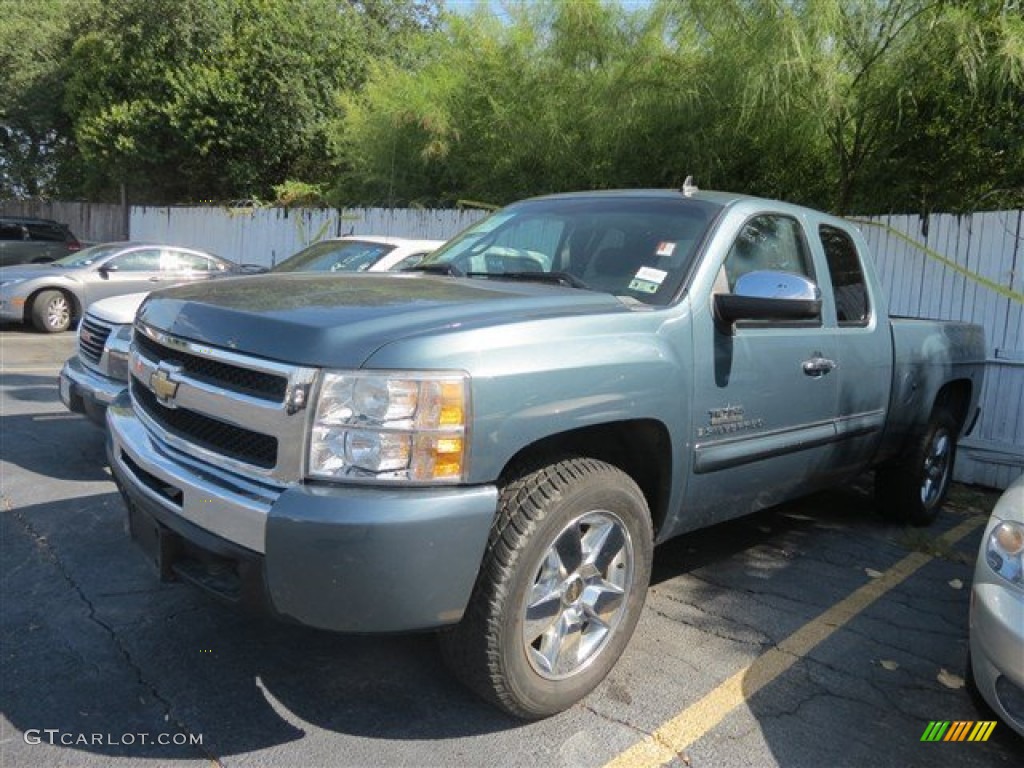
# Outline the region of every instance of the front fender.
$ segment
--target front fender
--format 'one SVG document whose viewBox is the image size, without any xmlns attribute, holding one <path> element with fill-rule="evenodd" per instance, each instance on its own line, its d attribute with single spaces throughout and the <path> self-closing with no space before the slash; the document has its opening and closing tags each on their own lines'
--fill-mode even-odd
<svg viewBox="0 0 1024 768">
<path fill-rule="evenodd" d="M 590 426 L 639 419 L 650 419 L 666 424 L 675 449 L 687 431 L 690 376 L 682 350 L 689 349 L 688 323 L 681 322 L 677 311 L 666 309 L 586 317 L 542 319 L 396 341 L 377 351 L 365 364 L 366 368 L 449 369 L 469 371 L 472 381 L 472 411 L 469 434 L 469 480 L 473 483 L 494 483 L 513 456 L 529 445 L 552 436 Z"/>
</svg>

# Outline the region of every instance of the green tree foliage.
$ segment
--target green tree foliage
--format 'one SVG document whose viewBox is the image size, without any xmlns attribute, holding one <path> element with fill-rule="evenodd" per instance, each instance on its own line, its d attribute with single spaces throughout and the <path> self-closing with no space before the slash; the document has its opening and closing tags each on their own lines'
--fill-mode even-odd
<svg viewBox="0 0 1024 768">
<path fill-rule="evenodd" d="M 707 31 L 716 44 L 708 68 L 746 86 L 732 97 L 744 110 L 737 125 L 757 142 L 767 141 L 772 159 L 786 157 L 788 148 L 805 147 L 790 167 L 811 183 L 804 187 L 811 200 L 840 212 L 939 207 L 956 210 L 979 189 L 1014 182 L 990 138 L 994 135 L 1021 137 L 1020 106 L 1021 101 L 1024 30 L 1017 2 L 939 2 L 932 0 L 808 0 L 801 2 L 726 0 L 692 0 L 672 7 Z M 824 180 L 827 189 L 813 190 L 814 179 Z"/>
<path fill-rule="evenodd" d="M 69 124 L 61 108 L 63 94 L 62 65 L 65 47 L 78 14 L 91 4 L 77 0 L 0 0 L 0 145 L 0 198 L 17 195 L 36 196 L 52 190 L 59 185 L 59 175 L 69 173 L 74 162 L 67 140 Z"/>
<path fill-rule="evenodd" d="M 647 182 L 647 159 L 634 153 L 638 131 L 648 130 L 637 102 L 662 97 L 674 102 L 685 100 L 686 89 L 675 86 L 660 65 L 664 46 L 658 29 L 632 19 L 620 6 L 588 0 L 567 3 L 522 3 L 505 22 L 482 10 L 473 15 L 447 17 L 443 34 L 430 40 L 421 55 L 424 65 L 414 72 L 386 62 L 375 67 L 364 92 L 343 98 L 341 119 L 335 126 L 335 145 L 344 168 L 338 193 L 343 200 L 367 199 L 378 202 L 453 202 L 463 197 L 500 202 L 543 191 L 607 186 L 610 180 L 625 177 L 628 184 Z M 666 72 L 677 72 L 674 61 Z"/>
<path fill-rule="evenodd" d="M 949 4 L 917 46 L 907 68 L 909 73 L 899 91 L 898 109 L 889 109 L 879 118 L 886 140 L 867 167 L 868 179 L 886 189 L 909 210 L 970 211 L 980 209 L 1024 206 L 1024 68 L 1024 11 L 1009 12 L 1002 2 Z"/>
<path fill-rule="evenodd" d="M 339 165 L 338 198 L 353 201 L 448 203 L 462 197 L 505 203 L 522 195 L 578 188 L 676 184 L 690 172 L 704 185 L 781 197 L 842 212 L 963 208 L 967 201 L 1002 199 L 993 190 L 1020 188 L 1024 57 L 1024 29 L 1018 2 L 990 0 L 661 0 L 630 12 L 615 2 L 541 0 L 508 5 L 508 18 L 499 21 L 485 12 L 449 19 L 421 56 L 425 64 L 414 71 L 386 64 L 374 68 L 364 91 L 347 94 L 332 134 Z"/>
<path fill-rule="evenodd" d="M 5 105 L 2 126 L 4 181 L 0 194 L 72 193 L 99 199 L 116 198 L 123 182 L 133 198 L 156 202 L 270 197 L 274 186 L 290 178 L 322 178 L 329 171 L 325 126 L 339 93 L 362 86 L 372 58 L 406 58 L 409 40 L 436 23 L 436 0 L 87 0 L 3 0 L 4 22 L 0 36 L 0 71 Z"/>
<path fill-rule="evenodd" d="M 570 189 L 676 185 L 692 173 L 702 186 L 755 193 L 847 212 L 966 210 L 980 206 L 1019 205 L 1024 197 L 1024 16 L 1020 0 L 661 0 L 623 5 L 619 0 L 507 0 L 479 4 L 475 13 L 441 14 L 436 0 L 0 0 L 0 196 L 59 194 L 111 200 L 124 182 L 133 201 L 164 202 L 275 197 L 288 203 L 453 204 L 462 199 L 502 204 L 524 196 Z"/>
</svg>

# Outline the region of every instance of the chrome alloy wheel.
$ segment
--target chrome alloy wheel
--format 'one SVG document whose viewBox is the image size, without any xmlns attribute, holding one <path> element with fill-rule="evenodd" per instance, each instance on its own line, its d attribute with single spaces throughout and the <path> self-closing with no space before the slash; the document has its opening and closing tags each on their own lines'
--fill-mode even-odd
<svg viewBox="0 0 1024 768">
<path fill-rule="evenodd" d="M 594 510 L 576 518 L 563 529 L 537 565 L 534 581 L 524 600 L 522 638 L 529 663 L 536 673 L 549 680 L 565 679 L 584 669 L 600 652 L 622 621 L 627 596 L 633 585 L 634 551 L 628 530 L 618 516 L 608 511 Z"/>
<path fill-rule="evenodd" d="M 48 325 L 52 328 L 64 328 L 70 323 L 70 308 L 66 297 L 62 294 L 59 294 L 51 299 L 46 308 L 46 317 Z"/>
<path fill-rule="evenodd" d="M 947 431 L 941 429 L 935 432 L 929 445 L 924 460 L 923 473 L 920 494 L 921 501 L 924 506 L 929 507 L 941 496 L 948 481 L 948 476 L 951 470 L 952 438 Z"/>
</svg>

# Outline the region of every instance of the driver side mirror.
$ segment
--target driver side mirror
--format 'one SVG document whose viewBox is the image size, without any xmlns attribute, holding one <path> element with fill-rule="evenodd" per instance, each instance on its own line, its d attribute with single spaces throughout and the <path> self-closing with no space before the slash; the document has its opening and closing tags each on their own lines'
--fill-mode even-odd
<svg viewBox="0 0 1024 768">
<path fill-rule="evenodd" d="M 109 279 L 109 274 L 120 270 L 116 264 L 107 263 L 100 266 L 97 270 L 101 276 L 105 279 Z"/>
<path fill-rule="evenodd" d="M 788 272 L 761 270 L 747 273 L 738 278 L 732 293 L 720 293 L 714 295 L 714 309 L 716 320 L 732 334 L 736 322 L 745 320 L 760 321 L 808 321 L 819 320 L 821 316 L 821 294 L 816 284 L 807 277 Z"/>
</svg>

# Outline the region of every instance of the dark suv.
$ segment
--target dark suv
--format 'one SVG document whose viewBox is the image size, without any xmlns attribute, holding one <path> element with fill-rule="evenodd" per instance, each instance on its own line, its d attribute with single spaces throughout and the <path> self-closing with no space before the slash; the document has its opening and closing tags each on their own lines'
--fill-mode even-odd
<svg viewBox="0 0 1024 768">
<path fill-rule="evenodd" d="M 53 220 L 23 217 L 0 217 L 0 266 L 28 263 L 39 263 L 50 262 L 81 249 L 81 244 L 66 225 Z"/>
</svg>

